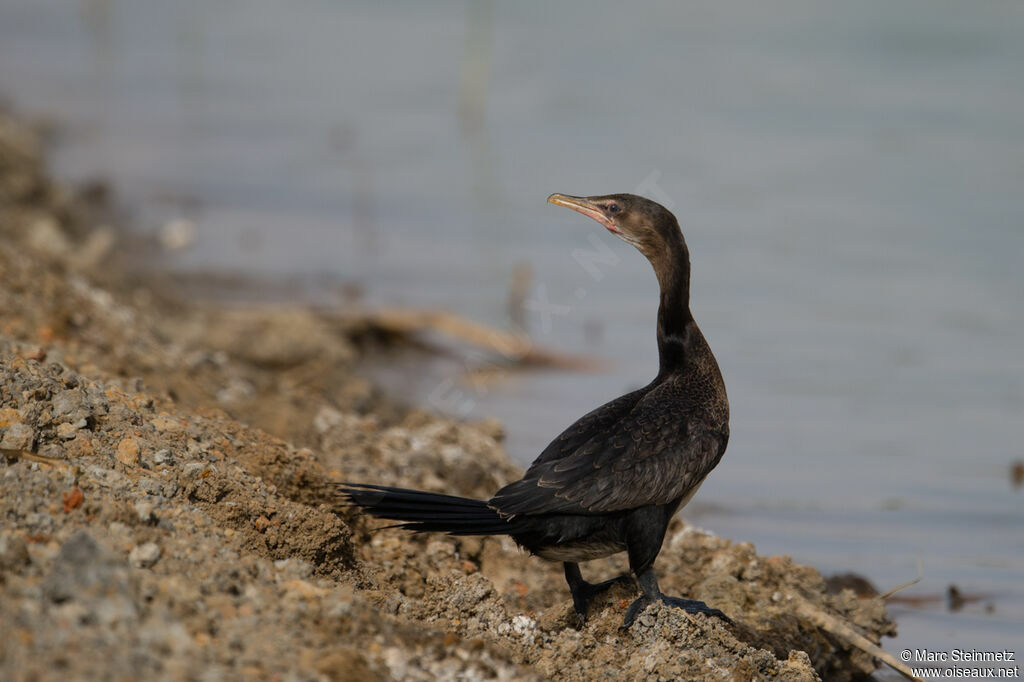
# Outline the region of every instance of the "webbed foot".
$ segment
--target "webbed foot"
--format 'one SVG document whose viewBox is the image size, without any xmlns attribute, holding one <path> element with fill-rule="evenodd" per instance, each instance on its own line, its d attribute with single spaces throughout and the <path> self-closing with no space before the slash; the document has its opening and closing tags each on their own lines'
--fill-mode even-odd
<svg viewBox="0 0 1024 682">
<path fill-rule="evenodd" d="M 722 611 L 707 606 L 704 602 L 668 596 L 662 594 L 659 599 L 665 604 L 669 606 L 682 609 L 688 613 L 702 613 L 709 616 L 717 617 L 727 623 L 732 623 L 731 619 L 726 616 Z M 621 629 L 628 629 L 634 622 L 636 617 L 654 601 L 645 594 L 636 599 L 627 609 Z"/>
</svg>

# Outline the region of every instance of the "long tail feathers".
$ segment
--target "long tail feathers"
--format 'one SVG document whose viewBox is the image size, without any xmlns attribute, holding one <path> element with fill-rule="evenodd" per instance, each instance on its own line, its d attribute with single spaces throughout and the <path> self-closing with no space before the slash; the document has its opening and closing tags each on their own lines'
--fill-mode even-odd
<svg viewBox="0 0 1024 682">
<path fill-rule="evenodd" d="M 364 512 L 376 517 L 401 522 L 394 526 L 417 532 L 443 532 L 452 535 L 499 535 L 513 533 L 518 522 L 504 519 L 484 501 L 416 490 L 367 484 L 344 483 L 339 486 L 339 492 L 352 504 L 361 508 Z"/>
</svg>

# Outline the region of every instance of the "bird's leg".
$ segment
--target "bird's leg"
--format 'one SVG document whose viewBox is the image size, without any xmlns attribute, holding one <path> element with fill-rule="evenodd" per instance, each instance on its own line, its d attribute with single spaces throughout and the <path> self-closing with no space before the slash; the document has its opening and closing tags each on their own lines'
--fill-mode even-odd
<svg viewBox="0 0 1024 682">
<path fill-rule="evenodd" d="M 638 614 L 651 604 L 660 601 L 670 606 L 683 609 L 689 613 L 703 613 L 719 617 L 727 622 L 731 622 L 720 610 L 710 608 L 702 602 L 666 596 L 660 591 L 653 567 L 654 561 L 660 550 L 669 521 L 675 507 L 646 507 L 634 511 L 627 519 L 627 537 L 626 541 L 630 567 L 636 576 L 643 594 L 630 605 L 625 615 L 623 629 L 630 628 Z"/>
<path fill-rule="evenodd" d="M 649 605 L 659 600 L 669 606 L 683 609 L 688 613 L 702 613 L 720 618 L 728 623 L 732 622 L 724 613 L 717 609 L 710 608 L 703 602 L 664 595 L 660 590 L 652 567 L 648 567 L 636 577 L 643 591 L 642 595 L 633 602 L 627 610 L 622 628 L 627 629 L 632 625 L 636 617 Z"/>
<path fill-rule="evenodd" d="M 590 603 L 598 595 L 616 584 L 633 583 L 634 581 L 631 575 L 626 574 L 595 584 L 584 581 L 577 563 L 565 562 L 564 566 L 565 576 L 572 595 L 574 607 L 579 619 L 580 626 L 584 623 Z"/>
</svg>

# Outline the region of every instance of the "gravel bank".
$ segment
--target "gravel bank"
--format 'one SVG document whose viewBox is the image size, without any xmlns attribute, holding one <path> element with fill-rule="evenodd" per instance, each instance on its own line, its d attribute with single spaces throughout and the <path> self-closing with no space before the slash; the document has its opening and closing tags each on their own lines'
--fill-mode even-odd
<svg viewBox="0 0 1024 682">
<path fill-rule="evenodd" d="M 842 617 L 874 643 L 895 630 L 879 600 L 859 600 L 850 592 L 827 596 L 821 574 L 786 557 L 759 557 L 751 545 L 714 537 L 676 520 L 658 563 L 664 591 L 704 600 L 733 617 L 733 624 L 652 606 L 627 633 L 617 629 L 633 592 L 617 587 L 596 604 L 586 625 L 577 630 L 560 567 L 529 558 L 503 539 L 415 537 L 378 526 L 339 507 L 333 491 L 336 480 L 374 481 L 485 497 L 519 473 L 502 452 L 500 424 L 463 424 L 428 413 L 399 411 L 353 373 L 363 352 L 344 326 L 304 309 L 227 310 L 168 301 L 157 284 L 123 274 L 117 266 L 123 243 L 106 221 L 113 219 L 102 190 L 64 188 L 47 177 L 36 135 L 13 118 L 0 115 L 0 449 L 0 679 L 362 680 L 387 679 L 720 679 L 845 680 L 874 671 L 878 662 L 797 615 L 796 602 Z M 587 578 L 616 575 L 625 565 L 621 556 L 585 566 Z"/>
</svg>

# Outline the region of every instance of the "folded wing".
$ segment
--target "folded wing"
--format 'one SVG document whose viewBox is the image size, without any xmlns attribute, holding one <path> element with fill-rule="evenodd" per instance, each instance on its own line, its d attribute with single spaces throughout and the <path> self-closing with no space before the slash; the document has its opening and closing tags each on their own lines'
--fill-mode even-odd
<svg viewBox="0 0 1024 682">
<path fill-rule="evenodd" d="M 698 486 L 718 462 L 724 452 L 728 433 L 708 429 L 676 381 L 669 381 L 655 387 L 629 394 L 585 416 L 554 441 L 530 468 L 522 479 L 503 488 L 490 500 L 489 505 L 505 517 L 526 514 L 571 513 L 580 514 L 601 513 L 672 502 L 681 498 Z"/>
</svg>

